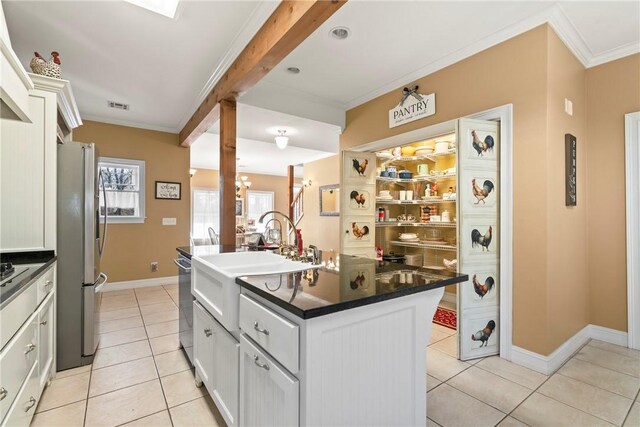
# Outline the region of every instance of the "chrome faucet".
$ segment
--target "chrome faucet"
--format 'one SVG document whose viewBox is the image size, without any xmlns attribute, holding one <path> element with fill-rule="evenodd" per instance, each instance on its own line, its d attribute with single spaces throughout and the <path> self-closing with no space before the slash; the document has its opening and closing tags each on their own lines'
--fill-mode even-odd
<svg viewBox="0 0 640 427">
<path fill-rule="evenodd" d="M 283 213 L 279 211 L 271 210 L 273 211 L 268 211 L 262 214 L 258 220 L 258 223 L 263 223 L 265 217 L 270 214 L 278 214 L 284 217 L 291 227 L 292 231 L 294 235 L 294 245 L 297 249 L 298 243 L 297 235 L 296 231 L 296 227 L 295 225 L 289 217 Z M 287 242 L 289 242 L 289 234 L 287 234 Z"/>
</svg>

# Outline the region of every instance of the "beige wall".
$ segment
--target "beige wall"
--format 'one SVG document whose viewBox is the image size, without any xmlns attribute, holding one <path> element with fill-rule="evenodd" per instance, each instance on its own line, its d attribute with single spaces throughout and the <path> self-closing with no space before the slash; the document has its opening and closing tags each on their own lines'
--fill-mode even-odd
<svg viewBox="0 0 640 427">
<path fill-rule="evenodd" d="M 547 287 L 548 233 L 547 205 L 548 201 L 547 141 L 547 53 L 548 31 L 546 26 L 541 26 L 414 82 L 426 93 L 435 92 L 437 98 L 436 115 L 389 130 L 387 120 L 388 110 L 398 104 L 401 87 L 347 112 L 347 126 L 341 137 L 341 148 L 344 149 L 507 104 L 513 104 L 514 211 L 513 320 L 513 340 L 515 345 L 547 355 L 552 349 L 548 341 L 548 291 Z"/>
<path fill-rule="evenodd" d="M 74 131 L 74 141 L 95 143 L 100 156 L 117 157 L 145 161 L 145 179 L 146 193 L 145 197 L 146 219 L 143 224 L 109 224 L 105 252 L 101 261 L 101 268 L 109 277 L 110 282 L 125 281 L 170 276 L 175 276 L 177 272 L 173 262 L 176 246 L 189 245 L 189 207 L 190 203 L 189 172 L 189 150 L 179 146 L 177 134 L 153 131 L 89 121 L 85 121 L 83 125 Z M 172 200 L 156 200 L 154 196 L 154 184 L 155 180 L 162 180 L 182 183 L 182 199 L 178 201 Z M 177 218 L 177 226 L 162 226 L 162 217 Z M 152 261 L 159 262 L 159 270 L 152 273 L 149 266 Z"/>
<path fill-rule="evenodd" d="M 588 212 L 586 174 L 587 145 L 586 118 L 586 75 L 584 67 L 567 48 L 551 28 L 547 27 L 548 34 L 547 93 L 547 126 L 546 149 L 547 171 L 547 276 L 548 338 L 545 344 L 548 354 L 589 323 L 589 293 L 585 285 L 588 279 L 586 266 L 588 262 L 587 253 L 587 216 Z M 565 204 L 565 133 L 573 134 L 577 139 L 577 206 L 568 208 Z M 573 116 L 566 114 L 563 107 L 565 97 L 573 101 Z"/>
<path fill-rule="evenodd" d="M 240 173 L 239 175 L 248 177 L 247 181 L 252 182 L 250 190 L 261 191 L 270 191 L 274 192 L 274 209 L 280 211 L 288 215 L 288 178 L 285 176 L 280 176 L 246 173 Z M 219 188 L 219 171 L 208 169 L 198 169 L 198 171 L 191 179 L 191 188 Z M 246 189 L 242 188 L 240 192 L 242 198 L 246 198 Z M 300 179 L 296 179 L 295 182 L 300 182 Z"/>
<path fill-rule="evenodd" d="M 588 281 L 590 305 L 590 323 L 623 331 L 627 330 L 627 309 L 625 203 L 625 181 L 624 114 L 640 110 L 640 53 L 619 60 L 588 69 L 586 75 L 588 109 L 587 114 L 587 181 L 589 214 L 588 241 Z"/>
<path fill-rule="evenodd" d="M 340 241 L 340 217 L 334 216 L 320 216 L 319 197 L 319 187 L 325 185 L 339 184 L 340 178 L 340 156 L 336 155 L 320 160 L 304 164 L 304 178 L 312 180 L 312 187 L 305 188 L 304 203 L 304 216 L 299 224 L 302 231 L 303 240 L 306 245 L 312 244 L 323 250 L 330 250 L 339 251 Z"/>
</svg>

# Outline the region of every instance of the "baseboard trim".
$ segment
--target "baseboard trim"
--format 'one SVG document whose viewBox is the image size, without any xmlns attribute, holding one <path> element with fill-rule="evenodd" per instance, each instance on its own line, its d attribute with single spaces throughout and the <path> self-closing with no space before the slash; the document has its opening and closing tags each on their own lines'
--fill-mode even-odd
<svg viewBox="0 0 640 427">
<path fill-rule="evenodd" d="M 139 288 L 150 287 L 162 285 L 177 284 L 178 282 L 178 276 L 166 276 L 168 277 L 163 277 L 137 280 L 108 283 L 104 286 L 102 292 L 106 292 L 123 290 Z"/>
<path fill-rule="evenodd" d="M 595 325 L 589 324 L 565 342 L 549 355 L 545 356 L 516 346 L 512 346 L 511 351 L 511 361 L 514 363 L 547 375 L 550 375 L 556 371 L 578 350 L 591 339 L 594 339 L 625 347 L 627 346 L 627 333 Z"/>
<path fill-rule="evenodd" d="M 628 333 L 626 332 L 591 324 L 590 327 L 590 337 L 593 339 L 602 341 L 619 346 L 628 347 Z"/>
</svg>

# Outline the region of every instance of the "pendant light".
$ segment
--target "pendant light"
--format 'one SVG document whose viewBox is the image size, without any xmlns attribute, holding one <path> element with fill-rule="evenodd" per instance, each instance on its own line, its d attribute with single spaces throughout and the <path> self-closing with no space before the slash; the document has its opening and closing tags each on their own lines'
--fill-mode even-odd
<svg viewBox="0 0 640 427">
<path fill-rule="evenodd" d="M 277 146 L 279 149 L 283 149 L 287 146 L 289 138 L 285 136 L 286 132 L 286 130 L 278 130 L 279 135 L 275 137 L 275 142 Z"/>
</svg>

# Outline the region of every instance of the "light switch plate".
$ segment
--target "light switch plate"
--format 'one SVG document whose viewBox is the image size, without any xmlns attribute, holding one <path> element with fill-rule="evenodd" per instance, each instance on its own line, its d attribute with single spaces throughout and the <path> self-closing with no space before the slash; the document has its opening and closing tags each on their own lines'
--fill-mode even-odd
<svg viewBox="0 0 640 427">
<path fill-rule="evenodd" d="M 567 98 L 565 98 L 565 111 L 568 115 L 573 116 L 573 106 L 572 101 Z"/>
<path fill-rule="evenodd" d="M 177 223 L 176 218 L 163 218 L 162 221 L 162 225 L 176 225 Z"/>
</svg>

